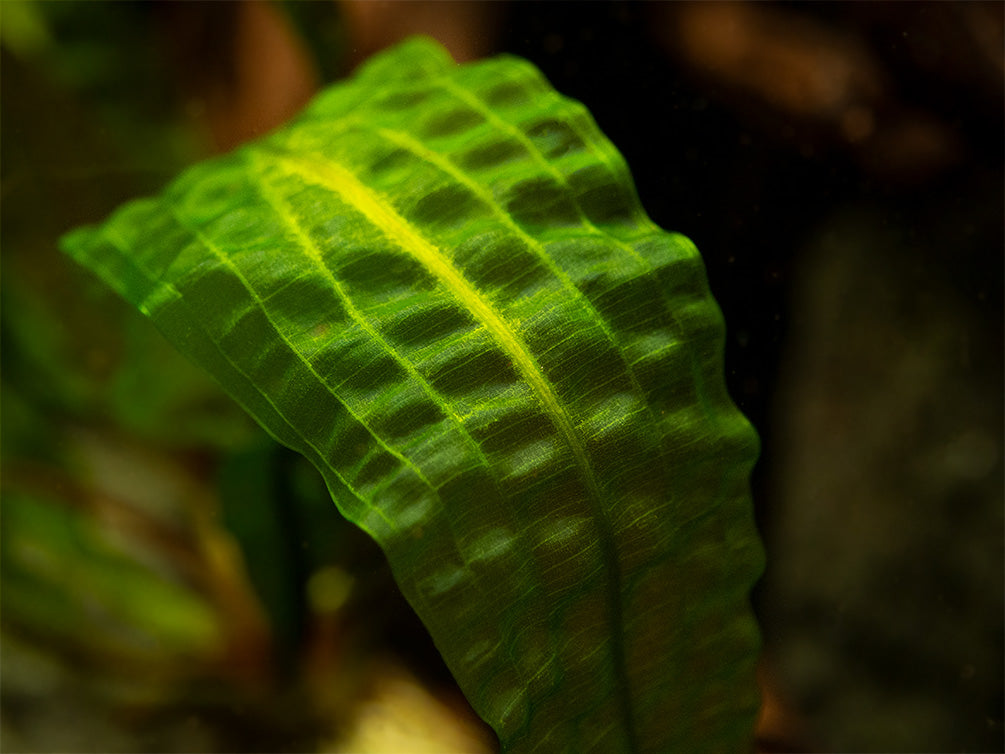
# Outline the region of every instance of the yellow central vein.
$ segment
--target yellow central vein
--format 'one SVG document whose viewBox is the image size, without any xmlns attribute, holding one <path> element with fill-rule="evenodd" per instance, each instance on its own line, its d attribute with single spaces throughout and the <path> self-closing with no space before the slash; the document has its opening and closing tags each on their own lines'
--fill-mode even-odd
<svg viewBox="0 0 1005 754">
<path fill-rule="evenodd" d="M 624 651 L 624 630 L 621 620 L 622 607 L 621 598 L 621 573 L 611 525 L 600 504 L 599 490 L 577 436 L 570 444 L 578 452 L 587 481 L 597 503 L 597 522 L 601 532 L 601 545 L 612 565 L 609 600 L 612 608 L 612 620 L 613 644 L 616 672 L 623 684 L 628 688 L 627 661 Z M 508 133 L 520 143 L 535 161 L 553 175 L 560 184 L 572 191 L 565 177 L 536 147 L 526 134 L 512 124 L 499 117 L 492 109 L 477 96 L 471 93 L 449 76 L 440 76 L 435 79 L 455 96 L 474 108 L 494 126 Z M 631 705 L 626 696 L 620 696 L 621 712 L 624 719 L 629 740 L 629 748 L 634 751 L 639 749 L 636 730 L 636 723 Z M 578 202 L 573 202 L 582 223 L 594 233 L 613 238 L 599 229 L 585 214 Z M 640 260 L 642 256 L 631 246 L 615 238 L 618 245 Z M 643 226 L 653 224 L 642 211 Z"/>
<path fill-rule="evenodd" d="M 561 282 L 563 286 L 582 308 L 586 309 L 611 344 L 617 347 L 617 341 L 606 321 L 587 298 L 578 289 L 566 273 L 545 250 L 543 244 L 520 227 L 500 205 L 491 192 L 482 185 L 473 180 L 449 159 L 427 147 L 404 132 L 378 127 L 376 132 L 389 141 L 409 151 L 421 159 L 437 167 L 469 190 L 485 204 L 499 221 L 536 252 L 538 257 Z M 629 380 L 638 395 L 645 395 L 630 365 L 626 364 Z M 636 258 L 641 258 L 631 247 L 627 247 Z M 577 212 L 588 222 L 579 209 L 577 204 Z"/>
<path fill-rule="evenodd" d="M 599 490 L 582 442 L 570 418 L 535 359 L 522 339 L 500 316 L 485 299 L 461 274 L 439 249 L 420 234 L 384 200 L 364 184 L 351 172 L 329 159 L 309 162 L 278 147 L 273 147 L 282 161 L 301 177 L 336 193 L 362 214 L 388 237 L 420 262 L 446 285 L 493 337 L 531 387 L 554 424 L 570 448 L 593 498 L 600 501 Z"/>
<path fill-rule="evenodd" d="M 525 343 L 441 252 L 438 248 L 420 234 L 379 195 L 366 186 L 351 172 L 329 158 L 305 159 L 278 146 L 272 146 L 272 150 L 283 164 L 306 180 L 334 193 L 362 214 L 389 239 L 415 258 L 444 283 L 493 337 L 537 395 L 542 407 L 566 442 L 579 469 L 593 508 L 593 518 L 599 530 L 599 544 L 609 565 L 608 599 L 611 610 L 610 616 L 615 673 L 621 686 L 629 688 L 622 619 L 621 575 L 618 555 L 610 522 L 602 504 L 602 496 L 583 444 L 570 417 Z M 619 695 L 618 700 L 631 751 L 638 750 L 635 720 L 628 695 Z"/>
<path fill-rule="evenodd" d="M 396 361 L 422 390 L 429 397 L 441 408 L 460 431 L 468 444 L 488 467 L 488 464 L 480 448 L 470 435 L 463 427 L 458 416 L 442 397 L 434 390 L 426 379 L 419 374 L 414 364 L 400 355 L 383 337 L 357 308 L 345 291 L 341 283 L 328 267 L 317 245 L 306 233 L 297 217 L 274 192 L 263 169 L 258 168 L 257 173 L 262 196 L 294 234 L 312 262 L 326 278 L 345 307 L 350 318 L 380 346 L 383 351 Z M 253 159 L 255 153 L 251 153 Z"/>
<path fill-rule="evenodd" d="M 499 475 L 494 465 L 490 463 L 481 447 L 474 439 L 464 424 L 463 419 L 420 373 L 413 362 L 403 357 L 381 334 L 355 305 L 339 280 L 325 262 L 321 250 L 305 230 L 296 214 L 291 211 L 285 200 L 278 195 L 255 153 L 251 151 L 249 158 L 256 167 L 254 172 L 259 178 L 258 184 L 261 196 L 295 235 L 310 259 L 332 286 L 351 319 L 379 345 L 383 352 L 391 356 L 421 389 L 447 416 L 466 444 L 487 471 L 498 494 L 502 497 Z M 462 553 L 458 553 L 461 560 L 468 564 L 468 558 Z"/>
</svg>

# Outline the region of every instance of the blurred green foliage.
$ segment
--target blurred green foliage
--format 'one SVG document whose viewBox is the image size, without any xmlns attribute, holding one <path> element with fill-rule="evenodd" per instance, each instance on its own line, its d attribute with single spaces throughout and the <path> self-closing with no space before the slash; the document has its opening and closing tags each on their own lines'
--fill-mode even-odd
<svg viewBox="0 0 1005 754">
<path fill-rule="evenodd" d="M 309 749 L 336 724 L 329 700 L 308 700 L 304 664 L 319 621 L 330 620 L 332 611 L 307 593 L 312 575 L 342 573 L 349 600 L 365 592 L 350 574 L 362 564 L 364 580 L 386 589 L 379 552 L 342 522 L 317 474 L 278 448 L 208 376 L 179 355 L 146 320 L 56 251 L 56 238 L 77 224 L 98 219 L 128 197 L 153 191 L 181 167 L 204 155 L 203 139 L 183 103 L 165 48 L 171 45 L 157 4 L 11 0 L 0 4 L 3 84 L 0 327 L 3 348 L 0 405 L 0 569 L 2 673 L 0 743 L 4 750 L 120 751 Z M 352 687 L 336 683 L 335 703 Z"/>
<path fill-rule="evenodd" d="M 88 652 L 102 651 L 111 655 L 157 653 L 204 653 L 221 639 L 210 607 L 194 593 L 170 579 L 115 541 L 115 531 L 68 506 L 66 501 L 13 490 L 4 495 L 4 526 L 0 533 L 4 582 L 4 610 L 12 622 L 49 635 L 53 641 Z"/>
</svg>

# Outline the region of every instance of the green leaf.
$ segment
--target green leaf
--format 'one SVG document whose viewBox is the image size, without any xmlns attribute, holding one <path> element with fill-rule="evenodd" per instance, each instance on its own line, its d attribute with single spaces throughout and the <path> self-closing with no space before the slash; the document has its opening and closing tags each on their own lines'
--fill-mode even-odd
<svg viewBox="0 0 1005 754">
<path fill-rule="evenodd" d="M 128 203 L 100 228 L 75 231 L 63 247 L 151 317 L 176 345 L 208 370 L 281 442 L 305 454 L 320 470 L 340 510 L 379 542 L 406 597 L 421 617 L 475 709 L 494 727 L 507 751 L 720 751 L 749 749 L 757 696 L 753 673 L 759 639 L 747 595 L 763 564 L 752 519 L 747 480 L 758 448 L 755 433 L 727 397 L 722 374 L 723 323 L 693 244 L 652 224 L 638 203 L 627 167 L 582 105 L 557 95 L 532 65 L 510 56 L 457 67 L 437 44 L 418 38 L 376 57 L 348 81 L 323 92 L 294 123 L 262 140 L 186 171 L 160 197 Z"/>
</svg>

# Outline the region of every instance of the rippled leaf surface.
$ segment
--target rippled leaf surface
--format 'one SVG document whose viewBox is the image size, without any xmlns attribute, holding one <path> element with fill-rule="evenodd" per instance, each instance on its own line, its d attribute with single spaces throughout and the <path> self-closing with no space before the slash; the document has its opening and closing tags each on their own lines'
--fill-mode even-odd
<svg viewBox="0 0 1005 754">
<path fill-rule="evenodd" d="M 728 751 L 748 748 L 757 700 L 752 671 L 759 640 L 746 600 L 762 560 L 749 506 L 748 475 L 756 453 L 756 436 L 725 393 L 722 371 L 723 325 L 697 252 L 689 240 L 653 226 L 640 207 L 626 165 L 582 105 L 557 95 L 533 66 L 510 56 L 459 67 L 433 42 L 415 39 L 375 58 L 348 81 L 325 91 L 289 126 L 251 145 L 188 170 L 158 197 L 129 203 L 99 228 L 75 231 L 63 247 L 151 317 L 178 347 L 207 369 L 280 441 L 306 455 L 320 469 L 339 509 L 381 544 L 403 591 L 426 625 L 472 705 L 494 727 L 507 751 Z"/>
</svg>

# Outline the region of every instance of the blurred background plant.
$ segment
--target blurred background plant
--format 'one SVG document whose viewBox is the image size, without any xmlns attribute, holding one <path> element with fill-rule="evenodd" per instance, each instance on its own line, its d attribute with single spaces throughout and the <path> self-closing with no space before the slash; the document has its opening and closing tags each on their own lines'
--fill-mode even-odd
<svg viewBox="0 0 1005 754">
<path fill-rule="evenodd" d="M 125 199 L 156 190 L 183 166 L 272 129 L 363 58 L 411 33 L 430 33 L 462 61 L 501 51 L 523 55 L 540 67 L 558 90 L 584 101 L 632 167 L 643 202 L 658 224 L 690 235 L 702 250 L 729 326 L 727 368 L 731 392 L 761 432 L 765 450 L 753 480 L 758 516 L 769 550 L 769 569 L 755 596 L 766 642 L 761 750 L 988 751 L 1003 747 L 1002 404 L 1003 11 L 1001 4 L 562 4 L 394 2 L 4 2 L 0 4 L 2 62 L 2 509 L 0 513 L 0 747 L 5 751 L 492 751 L 494 738 L 471 714 L 417 620 L 397 592 L 378 548 L 339 517 L 314 469 L 264 436 L 208 378 L 172 351 L 151 326 L 56 252 L 56 238 L 75 225 L 99 220 Z"/>
</svg>

